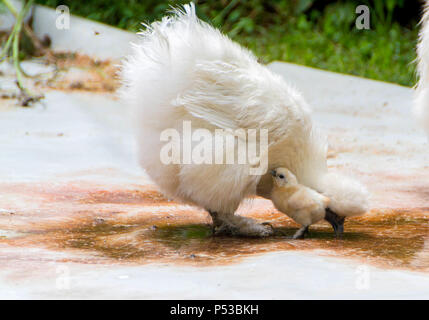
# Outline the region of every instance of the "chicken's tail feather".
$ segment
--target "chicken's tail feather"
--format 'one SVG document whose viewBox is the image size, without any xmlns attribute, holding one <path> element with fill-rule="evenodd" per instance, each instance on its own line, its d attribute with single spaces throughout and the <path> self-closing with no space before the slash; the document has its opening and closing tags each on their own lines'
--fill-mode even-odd
<svg viewBox="0 0 429 320">
<path fill-rule="evenodd" d="M 129 105 L 134 118 L 139 122 L 138 126 L 156 127 L 162 123 L 164 128 L 173 126 L 167 122 L 162 122 L 162 118 L 167 120 L 172 110 L 171 100 L 175 98 L 179 92 L 183 91 L 189 83 L 194 55 L 199 51 L 192 47 L 198 45 L 198 29 L 205 28 L 204 23 L 197 18 L 194 4 L 190 3 L 180 8 L 173 9 L 173 14 L 165 17 L 160 21 L 149 24 L 144 24 L 144 30 L 140 31 L 138 41 L 132 44 L 132 53 L 124 59 L 119 72 L 119 77 L 122 81 L 122 85 L 118 93 L 121 99 Z"/>
</svg>

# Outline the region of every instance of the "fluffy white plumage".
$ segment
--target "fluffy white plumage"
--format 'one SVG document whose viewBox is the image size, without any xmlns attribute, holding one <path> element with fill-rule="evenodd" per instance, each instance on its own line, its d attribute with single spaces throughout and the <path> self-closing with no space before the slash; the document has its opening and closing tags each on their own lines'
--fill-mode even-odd
<svg viewBox="0 0 429 320">
<path fill-rule="evenodd" d="M 419 81 L 417 85 L 414 104 L 414 111 L 416 118 L 419 122 L 426 130 L 426 131 L 429 136 L 429 1 L 426 1 L 422 21 L 422 27 L 420 31 L 419 42 L 417 46 L 418 65 L 417 69 L 419 77 Z"/>
<path fill-rule="evenodd" d="M 328 198 L 313 190 L 298 183 L 295 175 L 285 168 L 278 168 L 272 171 L 274 184 L 271 196 L 272 201 L 276 208 L 287 215 L 302 226 L 302 228 L 298 230 L 294 236 L 294 238 L 303 238 L 310 225 L 316 223 L 325 218 L 326 213 L 329 203 L 329 198 Z"/>
<path fill-rule="evenodd" d="M 297 176 L 300 182 L 322 193 L 331 199 L 331 209 L 341 216 L 361 215 L 367 210 L 367 191 L 359 183 L 327 172 L 326 155 L 326 142 L 313 128 L 309 107 L 299 92 L 267 68 L 259 64 L 253 54 L 232 41 L 217 30 L 197 18 L 194 7 L 192 3 L 159 21 L 146 26 L 146 30 L 140 33 L 140 41 L 133 46 L 133 53 L 124 62 L 121 74 L 123 80 L 122 99 L 132 107 L 137 129 L 140 162 L 150 176 L 167 196 L 203 207 L 211 212 L 215 224 L 226 225 L 233 233 L 249 235 L 266 235 L 270 233 L 269 229 L 245 218 L 233 215 L 244 198 L 256 194 L 269 198 L 273 184 L 269 171 L 263 176 L 249 175 L 249 165 L 163 164 L 160 160 L 160 151 L 165 142 L 160 142 L 160 133 L 167 128 L 174 128 L 181 133 L 183 120 L 191 120 L 193 128 L 206 128 L 212 132 L 217 128 L 268 129 L 269 149 L 269 169 L 280 167 L 288 168 Z"/>
</svg>

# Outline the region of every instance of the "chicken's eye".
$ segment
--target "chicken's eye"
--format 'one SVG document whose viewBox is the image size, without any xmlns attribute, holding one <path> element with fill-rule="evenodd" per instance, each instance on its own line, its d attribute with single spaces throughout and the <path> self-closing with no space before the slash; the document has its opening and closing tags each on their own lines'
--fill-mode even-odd
<svg viewBox="0 0 429 320">
<path fill-rule="evenodd" d="M 284 179 L 284 175 L 282 174 L 280 174 L 279 177 L 280 179 Z"/>
</svg>

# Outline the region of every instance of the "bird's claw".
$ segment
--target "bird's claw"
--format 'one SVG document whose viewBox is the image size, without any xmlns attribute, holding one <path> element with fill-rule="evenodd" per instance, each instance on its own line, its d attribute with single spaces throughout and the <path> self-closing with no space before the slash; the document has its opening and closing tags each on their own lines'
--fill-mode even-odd
<svg viewBox="0 0 429 320">
<path fill-rule="evenodd" d="M 219 226 L 213 227 L 213 235 L 218 236 L 229 235 L 229 236 L 252 237 L 265 237 L 270 236 L 274 234 L 274 229 L 272 225 L 268 223 L 256 224 L 250 229 L 248 228 L 240 228 L 239 226 L 235 226 L 227 223 L 224 223 Z"/>
<path fill-rule="evenodd" d="M 274 232 L 274 228 L 271 223 L 267 222 L 263 222 L 262 224 L 261 222 L 261 225 L 265 226 L 269 226 Z"/>
<path fill-rule="evenodd" d="M 237 235 L 238 233 L 238 228 L 234 227 L 230 225 L 225 224 L 221 224 L 221 225 L 213 227 L 213 235 L 217 236 L 232 235 Z"/>
</svg>

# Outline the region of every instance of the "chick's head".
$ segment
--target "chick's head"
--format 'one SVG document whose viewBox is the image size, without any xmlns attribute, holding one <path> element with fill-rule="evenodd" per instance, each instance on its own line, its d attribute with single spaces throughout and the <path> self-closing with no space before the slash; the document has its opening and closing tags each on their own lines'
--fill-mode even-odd
<svg viewBox="0 0 429 320">
<path fill-rule="evenodd" d="M 284 187 L 290 185 L 294 185 L 298 184 L 297 180 L 294 174 L 287 169 L 285 168 L 278 168 L 271 171 L 271 175 L 273 176 L 274 184 L 278 187 Z"/>
</svg>

